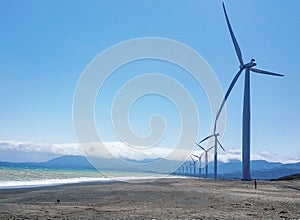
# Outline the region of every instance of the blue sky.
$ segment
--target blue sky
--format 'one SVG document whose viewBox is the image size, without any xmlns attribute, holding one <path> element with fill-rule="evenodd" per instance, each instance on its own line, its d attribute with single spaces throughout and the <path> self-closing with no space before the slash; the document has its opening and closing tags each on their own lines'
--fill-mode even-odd
<svg viewBox="0 0 300 220">
<path fill-rule="evenodd" d="M 80 75 L 91 60 L 104 50 L 122 41 L 142 37 L 156 37 L 169 38 L 183 43 L 193 48 L 206 59 L 218 77 L 223 90 L 225 91 L 238 69 L 238 63 L 225 21 L 220 1 L 137 1 L 0 1 L 0 70 L 1 76 L 0 99 L 0 140 L 53 144 L 76 143 L 72 122 L 72 107 L 73 95 Z M 300 93 L 298 60 L 300 56 L 300 1 L 263 1 L 225 1 L 230 20 L 246 61 L 255 58 L 259 68 L 285 74 L 284 79 L 253 74 L 251 78 L 252 132 L 252 153 L 268 151 L 274 154 L 289 157 L 300 156 L 300 151 L 297 139 L 300 129 L 300 101 L 298 97 Z M 174 72 L 178 80 L 188 80 L 182 83 L 188 87 L 200 110 L 201 131 L 200 137 L 206 136 L 210 131 L 210 115 L 208 103 L 201 88 L 196 89 L 190 79 L 181 78 L 182 71 L 168 64 L 147 62 L 133 67 L 124 67 L 119 74 L 125 74 L 126 70 L 139 69 L 134 73 L 157 71 Z M 223 143 L 227 150 L 240 148 L 241 138 L 241 121 L 243 77 L 238 82 L 227 104 L 227 120 Z M 172 127 L 176 135 L 178 130 L 175 111 L 171 104 L 149 97 L 147 101 L 137 103 L 134 109 L 133 128 L 143 135 L 148 132 L 144 125 L 145 118 L 152 112 L 162 109 L 169 119 L 176 125 Z M 109 88 L 117 88 L 122 81 L 115 72 L 109 83 L 106 98 L 111 96 Z M 95 106 L 98 113 L 96 118 L 99 123 L 106 123 L 101 106 Z M 111 129 L 107 125 L 105 135 L 106 141 L 116 141 Z M 148 103 L 154 103 L 144 107 Z"/>
</svg>

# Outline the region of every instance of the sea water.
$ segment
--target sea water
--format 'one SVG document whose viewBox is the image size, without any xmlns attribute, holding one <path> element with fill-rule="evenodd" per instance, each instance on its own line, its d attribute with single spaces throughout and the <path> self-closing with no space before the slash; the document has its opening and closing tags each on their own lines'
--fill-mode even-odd
<svg viewBox="0 0 300 220">
<path fill-rule="evenodd" d="M 22 188 L 35 187 L 39 187 L 57 185 L 76 183 L 89 182 L 93 182 L 97 181 L 101 182 L 122 181 L 138 180 L 147 179 L 153 179 L 167 176 L 163 174 L 132 173 L 120 172 L 116 171 L 102 172 L 95 170 L 60 169 L 35 168 L 6 167 L 0 167 L 0 189 Z"/>
</svg>

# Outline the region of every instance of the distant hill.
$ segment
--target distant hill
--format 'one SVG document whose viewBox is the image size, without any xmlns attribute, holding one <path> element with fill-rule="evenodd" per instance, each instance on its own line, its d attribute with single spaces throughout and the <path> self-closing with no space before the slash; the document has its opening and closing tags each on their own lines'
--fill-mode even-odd
<svg viewBox="0 0 300 220">
<path fill-rule="evenodd" d="M 218 171 L 221 174 L 226 173 L 237 172 L 241 172 L 242 168 L 242 162 L 238 160 L 230 160 L 229 162 L 225 163 L 219 162 Z M 270 162 L 262 160 L 252 160 L 251 163 L 251 169 L 252 171 L 256 171 L 272 169 L 278 168 L 282 166 L 284 164 L 277 162 Z M 212 164 L 211 162 L 209 166 L 213 166 L 213 162 Z"/>
<path fill-rule="evenodd" d="M 43 163 L 39 163 L 39 164 L 47 167 L 60 168 L 80 169 L 95 169 L 91 164 L 85 157 L 81 156 L 62 156 L 53 159 L 47 162 Z"/>
<path fill-rule="evenodd" d="M 287 176 L 291 176 L 292 179 L 294 177 L 290 175 L 299 174 L 300 172 L 300 163 L 284 164 L 276 162 L 270 162 L 262 160 L 252 160 L 251 163 L 251 174 L 252 178 L 259 179 L 264 179 L 268 180 L 272 179 L 276 179 Z M 91 164 L 85 157 L 81 156 L 61 156 L 45 162 L 41 163 L 34 163 L 30 162 L 22 163 L 0 162 L 0 166 L 11 167 L 30 168 L 75 169 L 85 169 L 96 170 Z M 133 171 L 137 172 L 141 171 L 136 166 L 132 166 L 132 162 L 137 163 L 145 164 L 149 163 L 148 169 L 154 172 L 168 173 L 168 167 L 173 167 L 169 164 L 178 163 L 177 161 L 160 160 L 159 167 L 151 160 L 136 161 L 128 160 L 123 159 L 122 162 L 126 161 L 129 163 L 121 163 L 121 160 L 101 159 L 100 163 L 102 168 L 109 170 L 115 169 L 121 171 Z M 230 179 L 240 179 L 242 174 L 242 170 L 241 169 L 242 165 L 241 161 L 237 160 L 232 160 L 226 163 L 218 161 L 218 172 L 219 178 Z M 212 161 L 209 165 L 209 177 L 213 177 L 213 164 Z M 195 172 L 198 176 L 198 167 Z M 204 172 L 204 167 L 202 170 L 202 175 Z"/>
<path fill-rule="evenodd" d="M 295 174 L 281 177 L 276 179 L 272 179 L 272 181 L 276 181 L 285 180 L 289 181 L 292 180 L 296 180 L 300 181 L 300 173 L 296 174 Z"/>
<path fill-rule="evenodd" d="M 295 174 L 300 173 L 300 162 L 296 163 L 288 164 L 284 164 L 277 162 L 270 162 L 262 160 L 255 160 L 251 161 L 251 174 L 252 178 L 259 179 L 274 179 L 286 176 Z M 241 161 L 234 160 L 236 161 L 231 161 L 227 163 L 223 163 L 219 165 L 218 170 L 219 175 L 220 173 L 220 177 L 227 178 L 235 178 L 239 179 L 241 177 L 242 171 L 242 165 Z"/>
<path fill-rule="evenodd" d="M 45 168 L 66 169 L 95 169 L 84 156 L 61 156 L 56 158 L 55 158 L 46 162 L 34 163 L 36 162 L 24 162 L 20 163 L 12 162 L 0 162 L 0 166 L 10 167 L 29 168 Z"/>
</svg>

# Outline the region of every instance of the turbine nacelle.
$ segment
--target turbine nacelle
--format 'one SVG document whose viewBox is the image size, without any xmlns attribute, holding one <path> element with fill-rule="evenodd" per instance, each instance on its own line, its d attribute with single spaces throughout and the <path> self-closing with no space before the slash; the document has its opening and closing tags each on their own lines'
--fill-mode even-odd
<svg viewBox="0 0 300 220">
<path fill-rule="evenodd" d="M 257 65 L 255 59 L 250 59 L 252 60 L 248 63 L 243 65 L 243 68 L 249 68 L 253 67 Z"/>
</svg>

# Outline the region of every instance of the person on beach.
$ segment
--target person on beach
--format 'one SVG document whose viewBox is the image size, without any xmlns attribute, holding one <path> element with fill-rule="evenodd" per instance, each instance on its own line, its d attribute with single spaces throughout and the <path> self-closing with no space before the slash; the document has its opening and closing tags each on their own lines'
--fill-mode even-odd
<svg viewBox="0 0 300 220">
<path fill-rule="evenodd" d="M 257 181 L 258 180 L 254 179 L 254 186 L 256 190 L 257 188 Z"/>
</svg>

